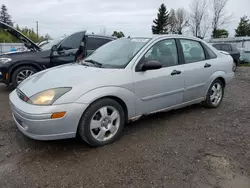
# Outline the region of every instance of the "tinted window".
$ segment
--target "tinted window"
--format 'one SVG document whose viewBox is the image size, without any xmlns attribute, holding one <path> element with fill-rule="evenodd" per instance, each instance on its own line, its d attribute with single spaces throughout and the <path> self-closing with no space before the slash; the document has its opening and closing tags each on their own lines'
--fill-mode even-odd
<svg viewBox="0 0 250 188">
<path fill-rule="evenodd" d="M 205 54 L 203 48 L 199 42 L 190 40 L 182 39 L 180 41 L 182 46 L 184 55 L 185 63 L 189 63 L 201 61 L 205 60 Z M 186 46 L 189 46 L 187 49 Z"/>
<path fill-rule="evenodd" d="M 239 52 L 239 50 L 236 45 L 232 45 L 231 48 L 232 46 L 232 51 L 237 52 Z"/>
<path fill-rule="evenodd" d="M 95 50 L 105 44 L 111 41 L 110 39 L 100 38 L 98 38 L 88 37 L 87 44 L 87 50 Z"/>
<path fill-rule="evenodd" d="M 162 65 L 163 67 L 167 67 L 171 66 L 178 65 L 178 60 L 177 49 L 176 44 L 174 39 L 167 39 L 169 40 L 165 40 L 158 42 L 152 46 L 149 50 L 144 56 L 140 62 L 151 61 L 159 61 Z"/>
<path fill-rule="evenodd" d="M 232 51 L 231 46 L 230 45 L 222 44 L 221 45 L 221 50 L 224 51 Z"/>
<path fill-rule="evenodd" d="M 220 45 L 218 44 L 213 44 L 213 47 L 217 49 L 218 50 L 220 50 Z"/>
<path fill-rule="evenodd" d="M 82 39 L 84 35 L 84 34 L 82 31 L 81 33 L 77 33 L 70 36 L 64 41 L 62 43 L 60 47 L 60 50 L 78 49 L 79 46 Z"/>
</svg>

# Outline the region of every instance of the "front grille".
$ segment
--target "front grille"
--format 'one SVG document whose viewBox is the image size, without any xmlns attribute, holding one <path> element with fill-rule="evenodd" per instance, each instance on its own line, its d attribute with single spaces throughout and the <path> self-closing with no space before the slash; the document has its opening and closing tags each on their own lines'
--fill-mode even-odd
<svg viewBox="0 0 250 188">
<path fill-rule="evenodd" d="M 17 94 L 20 99 L 26 102 L 27 102 L 28 97 L 21 91 L 18 89 L 16 89 Z"/>
</svg>

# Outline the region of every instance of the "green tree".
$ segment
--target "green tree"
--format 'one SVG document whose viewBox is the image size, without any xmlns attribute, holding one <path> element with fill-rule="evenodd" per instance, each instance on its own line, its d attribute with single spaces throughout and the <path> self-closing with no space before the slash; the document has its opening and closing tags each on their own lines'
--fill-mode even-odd
<svg viewBox="0 0 250 188">
<path fill-rule="evenodd" d="M 213 38 L 227 38 L 229 35 L 228 31 L 224 29 L 217 29 L 213 31 Z"/>
<path fill-rule="evenodd" d="M 8 13 L 7 8 L 4 4 L 2 4 L 0 12 L 0 21 L 1 21 L 9 25 L 13 26 L 13 21 L 12 23 L 11 17 Z"/>
<path fill-rule="evenodd" d="M 239 24 L 236 30 L 235 29 L 236 34 L 235 35 L 236 37 L 245 36 L 250 36 L 250 22 L 247 16 L 243 16 L 240 20 Z"/>
<path fill-rule="evenodd" d="M 154 25 L 152 25 L 152 33 L 155 34 L 167 34 L 169 32 L 169 28 L 168 27 L 170 23 L 169 22 L 169 15 L 170 15 L 166 8 L 167 7 L 163 4 L 162 3 L 158 10 L 157 17 L 157 18 L 153 20 Z"/>
<path fill-rule="evenodd" d="M 0 43 L 9 43 L 13 42 L 13 40 L 12 36 L 8 34 L 8 33 L 4 31 L 0 31 Z"/>
<path fill-rule="evenodd" d="M 119 31 L 114 31 L 112 35 L 111 36 L 119 38 L 125 37 L 124 33 L 122 31 L 118 32 Z"/>
</svg>

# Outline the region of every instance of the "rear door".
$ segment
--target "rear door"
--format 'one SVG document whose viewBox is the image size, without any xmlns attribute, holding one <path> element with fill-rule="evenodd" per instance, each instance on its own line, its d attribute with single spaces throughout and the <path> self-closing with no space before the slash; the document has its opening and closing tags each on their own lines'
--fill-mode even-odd
<svg viewBox="0 0 250 188">
<path fill-rule="evenodd" d="M 210 49 L 200 42 L 198 41 L 186 39 L 180 39 L 179 41 L 181 45 L 183 50 L 183 54 L 185 63 L 184 67 L 185 83 L 185 90 L 183 100 L 185 102 L 189 102 L 194 100 L 198 100 L 204 97 L 206 93 L 205 85 L 207 81 L 213 73 L 215 68 L 213 60 L 216 56 Z M 190 48 L 186 50 L 184 50 L 183 46 L 188 46 L 186 45 L 190 46 Z"/>
<path fill-rule="evenodd" d="M 111 39 L 102 37 L 94 36 L 88 36 L 86 48 L 87 48 L 87 56 L 88 56 L 92 53 L 97 49 L 107 43 L 113 40 Z"/>
<path fill-rule="evenodd" d="M 73 34 L 68 37 L 62 41 L 60 45 L 58 47 L 57 51 L 53 52 L 53 53 L 51 56 L 51 67 L 60 65 L 68 63 L 74 62 L 76 53 L 84 36 L 85 32 L 79 32 L 74 34 Z"/>
</svg>

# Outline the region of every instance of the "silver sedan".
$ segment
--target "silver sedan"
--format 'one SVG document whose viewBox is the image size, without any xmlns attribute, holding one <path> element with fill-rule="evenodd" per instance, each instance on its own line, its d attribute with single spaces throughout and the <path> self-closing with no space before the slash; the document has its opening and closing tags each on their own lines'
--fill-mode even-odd
<svg viewBox="0 0 250 188">
<path fill-rule="evenodd" d="M 102 146 L 113 142 L 121 136 L 124 125 L 131 120 L 135 120 L 143 115 L 180 108 L 185 106 L 203 102 L 207 107 L 216 108 L 221 104 L 224 94 L 224 89 L 234 76 L 233 70 L 233 59 L 229 56 L 218 51 L 210 45 L 199 39 L 180 36 L 159 35 L 148 38 L 135 38 L 131 37 L 118 39 L 101 47 L 83 61 L 45 70 L 30 77 L 21 83 L 10 95 L 10 100 L 14 120 L 21 132 L 30 138 L 41 140 L 49 140 L 71 138 L 78 135 L 87 143 L 95 147 Z"/>
</svg>

